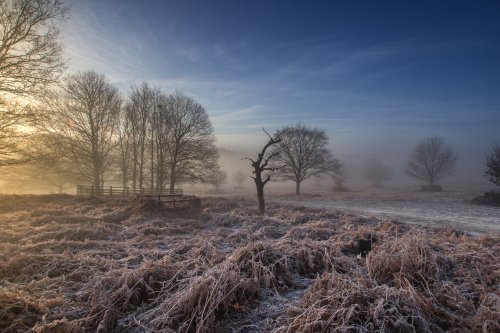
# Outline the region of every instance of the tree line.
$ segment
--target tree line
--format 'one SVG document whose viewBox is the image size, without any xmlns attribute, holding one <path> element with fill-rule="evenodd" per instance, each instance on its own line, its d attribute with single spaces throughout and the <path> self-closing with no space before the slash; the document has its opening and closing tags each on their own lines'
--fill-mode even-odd
<svg viewBox="0 0 500 333">
<path fill-rule="evenodd" d="M 134 193 L 139 192 L 144 188 L 173 191 L 176 184 L 184 182 L 207 182 L 218 167 L 218 156 L 213 129 L 207 113 L 203 107 L 192 98 L 178 91 L 171 94 L 166 94 L 144 83 L 133 87 L 126 98 L 122 98 L 115 87 L 110 84 L 103 75 L 92 71 L 70 75 L 65 78 L 62 88 L 44 99 L 37 112 L 42 120 L 36 125 L 42 142 L 49 142 L 41 160 L 51 156 L 58 161 L 54 170 L 60 173 L 76 173 L 86 182 L 92 184 L 98 189 L 108 183 L 119 179 L 123 188 L 129 187 Z"/>
</svg>

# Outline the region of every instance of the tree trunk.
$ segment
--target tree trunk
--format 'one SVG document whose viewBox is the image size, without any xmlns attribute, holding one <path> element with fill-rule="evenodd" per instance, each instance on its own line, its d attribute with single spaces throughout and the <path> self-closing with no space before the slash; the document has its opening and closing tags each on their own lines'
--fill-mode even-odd
<svg viewBox="0 0 500 333">
<path fill-rule="evenodd" d="M 300 195 L 300 186 L 301 182 L 300 180 L 296 180 L 296 195 Z"/>
<path fill-rule="evenodd" d="M 263 184 L 260 182 L 256 182 L 257 193 L 257 197 L 258 203 L 259 214 L 263 214 L 265 211 L 264 189 L 264 184 Z"/>
<path fill-rule="evenodd" d="M 95 194 L 99 195 L 101 191 L 101 183 L 99 175 L 99 171 L 94 171 L 94 180 Z"/>
<path fill-rule="evenodd" d="M 170 194 L 174 194 L 175 189 L 176 175 L 176 170 L 175 163 L 172 163 L 171 169 L 170 178 L 169 190 Z"/>
</svg>

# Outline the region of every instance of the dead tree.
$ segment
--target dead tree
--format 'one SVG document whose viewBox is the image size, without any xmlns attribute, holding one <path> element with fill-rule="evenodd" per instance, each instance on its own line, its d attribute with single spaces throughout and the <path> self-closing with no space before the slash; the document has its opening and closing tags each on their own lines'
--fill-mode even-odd
<svg viewBox="0 0 500 333">
<path fill-rule="evenodd" d="M 267 167 L 271 159 L 279 154 L 278 150 L 266 156 L 266 152 L 269 147 L 282 141 L 282 138 L 273 138 L 263 129 L 264 132 L 268 135 L 269 139 L 268 141 L 259 154 L 256 160 L 253 160 L 249 158 L 244 158 L 251 161 L 251 164 L 254 169 L 253 173 L 255 174 L 255 177 L 250 176 L 254 181 L 256 185 L 259 213 L 261 214 L 265 212 L 264 187 L 270 180 L 271 176 L 268 174 L 266 178 L 263 181 L 263 173 L 267 171 L 274 172 L 277 167 Z"/>
</svg>

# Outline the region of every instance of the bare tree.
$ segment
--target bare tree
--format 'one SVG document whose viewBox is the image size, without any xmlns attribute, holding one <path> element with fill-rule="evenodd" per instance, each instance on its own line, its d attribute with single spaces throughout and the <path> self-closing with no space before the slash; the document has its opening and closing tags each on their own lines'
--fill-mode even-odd
<svg viewBox="0 0 500 333">
<path fill-rule="evenodd" d="M 59 31 L 56 26 L 56 22 L 65 18 L 69 9 L 62 0 L 1 0 L 0 5 L 0 91 L 11 93 L 17 95 L 37 95 L 49 85 L 57 81 L 65 67 L 62 56 L 61 47 L 59 42 L 60 36 Z"/>
<path fill-rule="evenodd" d="M 65 159 L 75 167 L 84 178 L 91 182 L 98 189 L 103 186 L 105 174 L 110 164 L 110 155 L 117 142 L 116 133 L 118 126 L 119 116 L 121 105 L 121 99 L 116 88 L 109 83 L 104 76 L 92 71 L 72 75 L 67 78 L 61 93 L 45 101 L 43 129 L 54 138 L 53 142 L 58 142 L 61 158 Z"/>
<path fill-rule="evenodd" d="M 150 156 L 150 160 L 153 165 L 152 171 L 153 175 L 153 182 L 155 182 L 158 190 L 164 189 L 169 179 L 169 175 L 171 148 L 170 144 L 171 142 L 172 128 L 170 111 L 173 106 L 173 100 L 167 96 L 162 94 L 158 98 L 158 105 L 154 110 L 151 117 L 151 134 L 152 138 L 151 142 L 152 152 L 153 156 Z M 156 175 L 156 182 L 154 181 L 155 177 Z"/>
<path fill-rule="evenodd" d="M 275 136 L 274 138 L 271 136 L 263 129 L 264 132 L 268 135 L 269 139 L 262 149 L 260 153 L 258 153 L 257 159 L 253 160 L 249 158 L 244 158 L 250 160 L 252 167 L 254 168 L 253 173 L 256 177 L 251 177 L 254 181 L 256 185 L 258 205 L 259 213 L 263 214 L 265 210 L 264 187 L 271 179 L 270 173 L 266 175 L 264 181 L 263 178 L 265 171 L 274 172 L 277 167 L 272 167 L 268 166 L 270 161 L 274 158 L 279 155 L 279 151 L 275 151 L 267 155 L 266 154 L 267 149 L 276 144 L 280 143 L 283 140 L 280 138 Z"/>
<path fill-rule="evenodd" d="M 159 92 L 157 89 L 152 88 L 146 83 L 142 83 L 141 85 L 132 87 L 128 102 L 125 108 L 126 118 L 130 138 L 132 165 L 131 169 L 132 186 L 133 190 L 142 189 L 146 183 L 147 165 L 147 160 L 149 155 L 150 176 L 153 177 L 154 159 L 154 142 L 152 124 L 152 116 L 157 108 Z"/>
<path fill-rule="evenodd" d="M 130 173 L 131 165 L 132 145 L 133 141 L 131 139 L 131 129 L 130 131 L 131 123 L 127 120 L 126 108 L 122 108 L 120 115 L 117 131 L 118 144 L 117 147 L 117 159 L 119 162 L 119 169 L 120 169 L 122 185 L 123 189 L 127 188 L 129 184 L 131 177 L 131 171 Z"/>
<path fill-rule="evenodd" d="M 166 110 L 170 125 L 170 130 L 167 137 L 167 144 L 169 148 L 168 155 L 170 179 L 170 191 L 173 192 L 176 184 L 180 182 L 205 182 L 210 176 L 211 172 L 217 164 L 218 156 L 213 129 L 207 113 L 203 107 L 191 98 L 179 92 L 176 92 L 168 97 L 169 101 L 166 105 Z"/>
<path fill-rule="evenodd" d="M 247 179 L 243 172 L 240 170 L 238 170 L 233 176 L 232 178 L 235 183 L 236 183 L 238 188 L 241 188 L 246 179 Z"/>
<path fill-rule="evenodd" d="M 382 187 L 382 182 L 391 180 L 393 176 L 391 170 L 388 166 L 378 159 L 373 158 L 366 161 L 364 171 L 364 178 L 369 181 L 372 182 L 372 186 L 377 187 Z"/>
<path fill-rule="evenodd" d="M 327 173 L 333 173 L 337 172 L 340 165 L 339 161 L 334 159 L 330 151 L 327 147 L 328 143 L 328 138 L 324 130 L 316 128 L 311 128 L 301 124 L 293 126 L 288 126 L 278 130 L 274 136 L 281 138 L 280 143 L 274 148 L 273 152 L 278 152 L 276 161 L 285 165 L 278 172 L 278 176 L 280 180 L 291 180 L 295 181 L 296 187 L 296 194 L 300 195 L 300 186 L 303 181 L 311 177 Z"/>
<path fill-rule="evenodd" d="M 0 3 L 0 166 L 18 165 L 29 161 L 31 153 L 26 140 L 29 135 L 27 131 L 20 129 L 28 127 L 34 115 L 27 107 L 16 102 L 16 96 L 32 97 L 40 94 L 48 85 L 57 81 L 64 68 L 59 41 L 59 33 L 54 23 L 66 17 L 68 9 L 61 0 L 3 0 Z"/>
<path fill-rule="evenodd" d="M 453 147 L 445 145 L 445 142 L 443 138 L 435 136 L 430 138 L 424 139 L 417 144 L 407 164 L 405 171 L 408 176 L 428 182 L 431 187 L 435 186 L 436 182 L 452 174 L 453 174 L 458 157 L 458 156 Z"/>
<path fill-rule="evenodd" d="M 338 169 L 332 176 L 333 176 L 334 184 L 333 190 L 336 191 L 340 192 L 347 191 L 348 189 L 345 184 L 346 184 L 348 173 L 347 169 L 344 163 L 340 163 L 340 165 Z"/>
<path fill-rule="evenodd" d="M 25 130 L 22 130 L 23 127 L 28 126 L 30 122 L 33 118 L 33 114 L 26 108 L 14 102 L 8 101 L 0 97 L 0 167 L 22 164 L 28 162 L 30 159 L 30 150 L 26 141 L 29 135 Z"/>
<path fill-rule="evenodd" d="M 486 160 L 486 168 L 485 175 L 494 185 L 500 186 L 500 145 L 496 142 L 491 152 L 487 155 Z"/>
<path fill-rule="evenodd" d="M 221 169 L 219 165 L 217 165 L 212 172 L 212 174 L 208 180 L 210 184 L 214 186 L 214 188 L 215 192 L 219 192 L 220 187 L 225 183 L 226 183 L 227 177 L 227 173 L 223 170 Z"/>
</svg>

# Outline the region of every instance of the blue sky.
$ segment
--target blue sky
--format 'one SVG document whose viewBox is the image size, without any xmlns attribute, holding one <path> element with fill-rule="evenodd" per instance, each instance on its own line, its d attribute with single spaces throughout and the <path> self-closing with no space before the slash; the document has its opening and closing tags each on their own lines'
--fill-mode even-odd
<svg viewBox="0 0 500 333">
<path fill-rule="evenodd" d="M 178 89 L 197 99 L 210 113 L 220 146 L 245 152 L 266 139 L 259 130 L 263 127 L 271 131 L 285 125 L 301 122 L 327 129 L 334 153 L 349 156 L 386 151 L 404 155 L 420 138 L 437 134 L 442 135 L 462 152 L 465 159 L 482 157 L 494 141 L 500 138 L 500 2 L 494 1 L 192 1 L 87 1 L 72 1 L 71 17 L 62 27 L 70 71 L 93 69 L 103 73 L 126 94 L 132 83 L 146 81 L 169 92 Z"/>
</svg>

